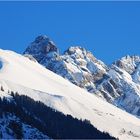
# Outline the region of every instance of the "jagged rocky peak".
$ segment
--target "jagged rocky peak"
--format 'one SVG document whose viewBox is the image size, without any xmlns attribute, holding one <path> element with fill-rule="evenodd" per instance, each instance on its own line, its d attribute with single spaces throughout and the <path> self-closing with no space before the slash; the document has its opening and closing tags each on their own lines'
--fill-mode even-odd
<svg viewBox="0 0 140 140">
<path fill-rule="evenodd" d="M 140 56 L 130 56 L 128 55 L 116 61 L 110 66 L 106 66 L 103 62 L 98 59 L 90 52 L 83 48 L 79 46 L 74 46 L 70 47 L 65 51 L 63 55 L 60 55 L 56 46 L 47 36 L 38 36 L 28 47 L 24 53 L 30 59 L 35 61 L 36 60 L 42 65 L 46 68 L 54 72 L 68 80 L 74 84 L 80 87 L 85 89 L 90 92 L 96 94 L 105 100 L 111 103 L 116 105 L 121 108 L 125 109 L 126 111 L 138 116 L 140 116 L 140 79 Z"/>
<path fill-rule="evenodd" d="M 133 73 L 137 68 L 140 63 L 140 56 L 134 55 L 132 56 L 128 55 L 124 57 L 123 57 L 120 59 L 114 62 L 115 65 L 124 70 L 130 74 L 134 74 Z"/>
<path fill-rule="evenodd" d="M 84 56 L 89 56 L 95 60 L 96 59 L 91 52 L 88 51 L 84 48 L 80 46 L 72 46 L 68 48 L 64 53 L 65 55 L 69 55 L 77 58 L 81 58 L 83 59 L 86 57 Z"/>
<path fill-rule="evenodd" d="M 74 46 L 70 47 L 65 51 L 63 55 L 58 54 L 58 50 L 54 44 L 50 40 L 47 36 L 40 36 L 36 38 L 35 41 L 30 44 L 26 50 L 24 54 L 32 55 L 28 58 L 32 60 L 34 58 L 42 65 L 48 69 L 60 75 L 66 79 L 79 86 L 85 88 L 89 91 L 92 92 L 95 87 L 95 82 L 99 80 L 107 73 L 108 69 L 108 67 L 101 61 L 94 57 L 92 53 L 88 51 L 84 48 L 79 46 Z"/>
<path fill-rule="evenodd" d="M 89 62 L 91 61 L 95 63 L 101 64 L 104 68 L 106 67 L 107 68 L 105 64 L 101 61 L 99 60 L 95 57 L 94 56 L 90 51 L 88 51 L 84 48 L 80 46 L 71 46 L 73 47 L 69 47 L 64 53 L 64 55 L 68 55 L 74 59 L 74 58 L 79 59 L 83 59 Z"/>
<path fill-rule="evenodd" d="M 68 49 L 63 53 L 67 55 L 71 55 L 76 54 L 74 55 L 86 54 L 86 52 L 85 48 L 83 48 L 80 46 L 72 46 L 68 48 Z"/>
<path fill-rule="evenodd" d="M 45 56 L 49 53 L 52 52 L 57 52 L 58 54 L 58 49 L 54 43 L 52 43 L 54 42 L 50 40 L 50 38 L 45 35 L 41 35 L 37 37 L 36 37 L 34 41 L 28 46 L 24 53 L 25 54 L 29 54 L 33 56 L 39 63 L 44 57 Z"/>
<path fill-rule="evenodd" d="M 48 37 L 43 35 L 44 36 L 38 36 L 28 47 L 24 53 L 26 56 L 31 55 L 29 58 L 29 59 L 33 60 L 34 57 L 40 64 L 41 64 L 50 70 L 58 74 L 67 79 L 68 79 L 77 85 L 82 85 L 86 83 L 88 86 L 92 84 L 94 87 L 94 84 L 92 83 L 88 83 L 89 79 L 93 82 L 101 78 L 104 73 L 106 73 L 107 67 L 103 62 L 95 58 L 92 53 L 86 50 L 86 49 L 79 46 L 74 46 L 70 47 L 65 51 L 63 55 L 60 55 L 56 46 Z"/>
</svg>

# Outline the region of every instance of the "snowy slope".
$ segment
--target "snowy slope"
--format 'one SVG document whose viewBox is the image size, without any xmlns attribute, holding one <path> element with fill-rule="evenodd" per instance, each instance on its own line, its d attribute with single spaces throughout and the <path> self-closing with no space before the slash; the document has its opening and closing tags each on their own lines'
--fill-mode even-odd
<svg viewBox="0 0 140 140">
<path fill-rule="evenodd" d="M 25 57 L 15 53 L 11 51 L 0 50 L 0 61 L 2 65 L 0 72 L 0 84 L 4 89 L 2 96 L 8 96 L 8 90 L 16 91 L 20 94 L 25 94 L 29 96 L 35 100 L 39 100 L 51 107 L 66 114 L 70 114 L 74 117 L 79 118 L 86 119 L 90 120 L 92 124 L 100 130 L 108 132 L 114 136 L 119 138 L 123 140 L 126 139 L 130 139 L 134 140 L 136 139 L 140 139 L 140 120 L 133 116 L 123 111 L 108 103 L 80 88 L 74 85 L 68 81 L 59 76 L 40 65 L 36 62 L 32 61 Z"/>
</svg>

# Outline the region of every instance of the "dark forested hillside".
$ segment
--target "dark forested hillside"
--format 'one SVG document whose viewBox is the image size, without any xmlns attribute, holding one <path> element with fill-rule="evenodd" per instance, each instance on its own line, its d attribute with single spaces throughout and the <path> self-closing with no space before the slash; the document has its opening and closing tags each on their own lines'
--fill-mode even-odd
<svg viewBox="0 0 140 140">
<path fill-rule="evenodd" d="M 93 125 L 92 126 L 88 120 L 79 120 L 75 118 L 74 118 L 70 115 L 65 115 L 49 107 L 38 101 L 34 101 L 34 100 L 24 95 L 22 95 L 22 96 L 17 93 L 14 94 L 13 91 L 11 94 L 14 100 L 9 102 L 6 98 L 0 99 L 0 117 L 6 113 L 11 113 L 15 115 L 21 119 L 21 121 L 32 126 L 32 127 L 36 128 L 44 134 L 54 139 L 114 139 L 109 134 L 102 132 L 98 131 Z M 13 122 L 12 123 L 10 127 L 16 127 L 15 131 L 17 131 L 16 133 L 18 134 L 16 138 L 23 138 L 21 128 L 19 131 L 18 127 L 22 127 L 20 125 Z"/>
</svg>

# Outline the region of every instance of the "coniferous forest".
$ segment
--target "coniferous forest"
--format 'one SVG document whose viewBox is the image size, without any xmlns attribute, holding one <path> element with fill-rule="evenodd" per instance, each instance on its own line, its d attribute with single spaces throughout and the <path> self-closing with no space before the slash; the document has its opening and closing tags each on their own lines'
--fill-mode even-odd
<svg viewBox="0 0 140 140">
<path fill-rule="evenodd" d="M 29 97 L 24 95 L 20 95 L 17 93 L 11 92 L 11 95 L 14 99 L 10 101 L 5 98 L 1 99 L 0 97 L 0 117 L 6 113 L 10 113 L 20 118 L 22 122 L 26 122 L 25 123 L 30 125 L 35 128 L 36 128 L 44 134 L 54 139 L 115 139 L 108 134 L 109 133 L 102 132 L 98 130 L 92 125 L 90 123 L 88 120 L 79 120 L 75 118 L 74 118 L 70 115 L 65 115 L 47 106 L 41 102 L 37 101 L 35 101 Z M 17 123 L 13 121 L 9 125 L 15 132 L 16 133 L 15 138 L 19 139 L 23 138 L 22 131 L 22 127 L 20 123 Z"/>
</svg>

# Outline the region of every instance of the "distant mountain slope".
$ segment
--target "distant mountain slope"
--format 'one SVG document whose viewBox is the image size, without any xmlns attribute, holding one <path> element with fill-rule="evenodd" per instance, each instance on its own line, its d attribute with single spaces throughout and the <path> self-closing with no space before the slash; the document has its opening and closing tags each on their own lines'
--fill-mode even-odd
<svg viewBox="0 0 140 140">
<path fill-rule="evenodd" d="M 45 68 L 36 62 L 29 59 L 21 55 L 15 53 L 11 51 L 0 50 L 0 59 L 2 66 L 0 70 L 0 84 L 1 90 L 0 94 L 1 98 L 6 97 L 11 100 L 11 96 L 8 94 L 12 91 L 17 92 L 21 95 L 26 95 L 36 101 L 40 101 L 46 105 L 63 113 L 71 115 L 79 119 L 86 119 L 90 121 L 96 128 L 103 132 L 107 132 L 111 135 L 117 138 L 124 139 L 130 139 L 134 140 L 134 139 L 138 140 L 140 137 L 140 120 L 137 118 L 127 113 L 95 96 L 78 87 L 71 83 L 67 80 Z"/>
<path fill-rule="evenodd" d="M 103 99 L 139 117 L 140 115 L 140 56 L 127 56 L 120 59 L 115 62 L 110 66 L 105 65 L 104 63 L 93 56 L 92 53 L 80 47 L 71 47 L 65 51 L 63 55 L 60 55 L 58 49 L 54 43 L 47 37 L 47 36 L 43 35 L 36 38 L 27 48 L 24 53 L 27 57 L 34 59 L 42 65 L 48 69 L 63 77 L 78 86 L 83 88 L 92 93 L 97 95 Z"/>
</svg>

